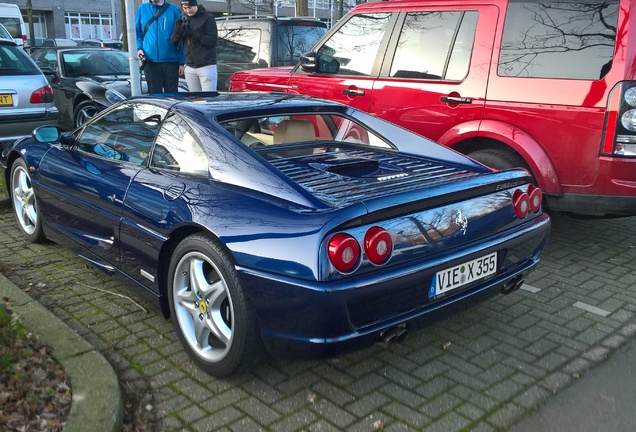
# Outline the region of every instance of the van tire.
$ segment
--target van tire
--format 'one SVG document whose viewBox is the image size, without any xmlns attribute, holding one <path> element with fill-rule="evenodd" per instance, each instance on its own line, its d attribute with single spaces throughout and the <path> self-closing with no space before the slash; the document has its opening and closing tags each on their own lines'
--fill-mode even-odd
<svg viewBox="0 0 636 432">
<path fill-rule="evenodd" d="M 523 158 L 517 154 L 510 151 L 494 149 L 482 149 L 474 151 L 468 153 L 467 156 L 489 167 L 500 170 L 510 169 L 520 167 L 530 171 L 530 168 Z"/>
</svg>

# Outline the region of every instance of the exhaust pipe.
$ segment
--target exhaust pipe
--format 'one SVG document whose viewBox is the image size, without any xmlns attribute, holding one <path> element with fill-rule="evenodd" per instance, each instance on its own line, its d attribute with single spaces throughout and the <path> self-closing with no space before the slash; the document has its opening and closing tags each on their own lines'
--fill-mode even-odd
<svg viewBox="0 0 636 432">
<path fill-rule="evenodd" d="M 518 275 L 505 283 L 502 288 L 501 291 L 502 294 L 509 294 L 517 290 L 522 286 L 525 281 L 524 280 L 523 275 Z"/>
<path fill-rule="evenodd" d="M 385 330 L 382 333 L 381 331 L 379 340 L 383 347 L 387 348 L 394 343 L 403 341 L 406 337 L 408 333 L 408 329 L 405 322 L 403 323 Z"/>
</svg>

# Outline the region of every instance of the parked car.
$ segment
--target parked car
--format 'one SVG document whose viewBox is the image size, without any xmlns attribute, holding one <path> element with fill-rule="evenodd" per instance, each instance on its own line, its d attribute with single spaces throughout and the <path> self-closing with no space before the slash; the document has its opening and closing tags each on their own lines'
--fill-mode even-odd
<svg viewBox="0 0 636 432">
<path fill-rule="evenodd" d="M 23 136 L 30 135 L 36 127 L 41 125 L 56 124 L 58 117 L 58 111 L 53 102 L 53 93 L 45 77 L 21 46 L 19 46 L 11 39 L 0 39 L 0 147 L 5 145 Z"/>
<path fill-rule="evenodd" d="M 516 290 L 536 263 L 549 235 L 550 219 L 542 210 L 541 190 L 534 186 L 527 171 L 519 169 L 496 172 L 457 153 L 385 121 L 340 104 L 282 94 L 212 93 L 210 97 L 186 93 L 168 98 L 133 97 L 106 110 L 72 133 L 60 134 L 58 127 L 44 127 L 4 152 L 0 160 L 20 230 L 32 242 L 48 239 L 67 245 L 92 264 L 111 274 L 122 274 L 159 303 L 166 317 L 171 316 L 182 344 L 194 362 L 211 375 L 223 376 L 245 370 L 261 357 L 265 347 L 274 353 L 313 358 L 332 356 L 381 341 L 387 343 L 404 337 L 411 323 L 425 324 L 495 295 Z"/>
<path fill-rule="evenodd" d="M 260 17 L 236 15 L 228 17 L 217 18 L 218 36 L 217 54 L 218 90 L 225 90 L 229 88 L 230 78 L 233 73 L 240 70 L 268 67 L 294 65 L 298 63 L 302 54 L 310 50 L 315 44 L 327 31 L 327 23 L 311 18 L 278 18 L 274 16 L 260 16 Z"/>
<path fill-rule="evenodd" d="M 26 29 L 22 15 L 22 14 L 19 8 L 16 4 L 0 3 L 0 23 L 7 29 L 15 43 L 22 48 L 28 48 L 28 41 L 26 35 Z"/>
<path fill-rule="evenodd" d="M 6 28 L 1 24 L 0 25 L 0 38 L 3 39 L 10 40 L 10 41 L 14 40 L 13 38 Z"/>
<path fill-rule="evenodd" d="M 78 45 L 77 41 L 72 39 L 60 38 L 44 38 L 38 46 L 36 42 L 36 46 L 43 47 L 73 47 Z"/>
<path fill-rule="evenodd" d="M 297 67 L 241 72 L 233 76 L 231 90 L 272 90 L 312 95 L 345 103 L 400 125 L 496 168 L 522 166 L 529 169 L 542 189 L 550 209 L 597 216 L 636 214 L 636 99 L 636 69 L 632 67 L 636 49 L 635 30 L 636 0 L 605 0 L 594 2 L 579 0 L 537 2 L 528 0 L 426 1 L 399 1 L 365 3 L 352 10 Z"/>
<path fill-rule="evenodd" d="M 122 49 L 123 47 L 123 43 L 121 40 L 101 39 L 91 38 L 89 39 L 85 39 L 78 42 L 78 46 L 90 46 L 107 48 Z"/>
<path fill-rule="evenodd" d="M 55 102 L 60 112 L 59 125 L 65 129 L 72 129 L 81 125 L 100 111 L 116 102 L 123 100 L 131 95 L 129 62 L 127 53 L 122 51 L 110 49 L 89 47 L 74 47 L 72 48 L 41 48 L 31 54 L 36 63 L 48 77 L 55 97 Z"/>
</svg>

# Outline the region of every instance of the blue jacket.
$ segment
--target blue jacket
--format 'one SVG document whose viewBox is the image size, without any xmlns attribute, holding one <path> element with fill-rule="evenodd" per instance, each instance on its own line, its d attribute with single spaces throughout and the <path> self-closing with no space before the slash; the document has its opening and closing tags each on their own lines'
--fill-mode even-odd
<svg viewBox="0 0 636 432">
<path fill-rule="evenodd" d="M 135 23 L 137 42 L 137 50 L 142 49 L 148 59 L 152 62 L 177 62 L 180 64 L 185 64 L 185 59 L 182 48 L 177 48 L 172 44 L 170 39 L 174 26 L 175 21 L 180 17 L 181 11 L 177 6 L 170 4 L 157 20 L 150 25 L 145 35 L 143 33 L 146 24 L 155 14 L 161 6 L 157 6 L 150 2 L 144 2 L 138 6 L 135 19 Z"/>
</svg>

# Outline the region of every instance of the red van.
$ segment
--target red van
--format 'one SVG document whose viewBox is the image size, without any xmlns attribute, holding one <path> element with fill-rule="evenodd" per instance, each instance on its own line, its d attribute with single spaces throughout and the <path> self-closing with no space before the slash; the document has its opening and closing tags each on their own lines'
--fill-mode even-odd
<svg viewBox="0 0 636 432">
<path fill-rule="evenodd" d="M 599 216 L 636 215 L 636 0 L 587 0 L 541 1 L 520 0 L 426 1 L 398 0 L 362 4 L 355 8 L 322 38 L 310 53 L 305 54 L 297 66 L 237 72 L 233 75 L 230 90 L 253 90 L 298 93 L 334 100 L 372 113 L 441 143 L 495 168 L 523 166 L 533 173 L 552 210 Z"/>
</svg>

